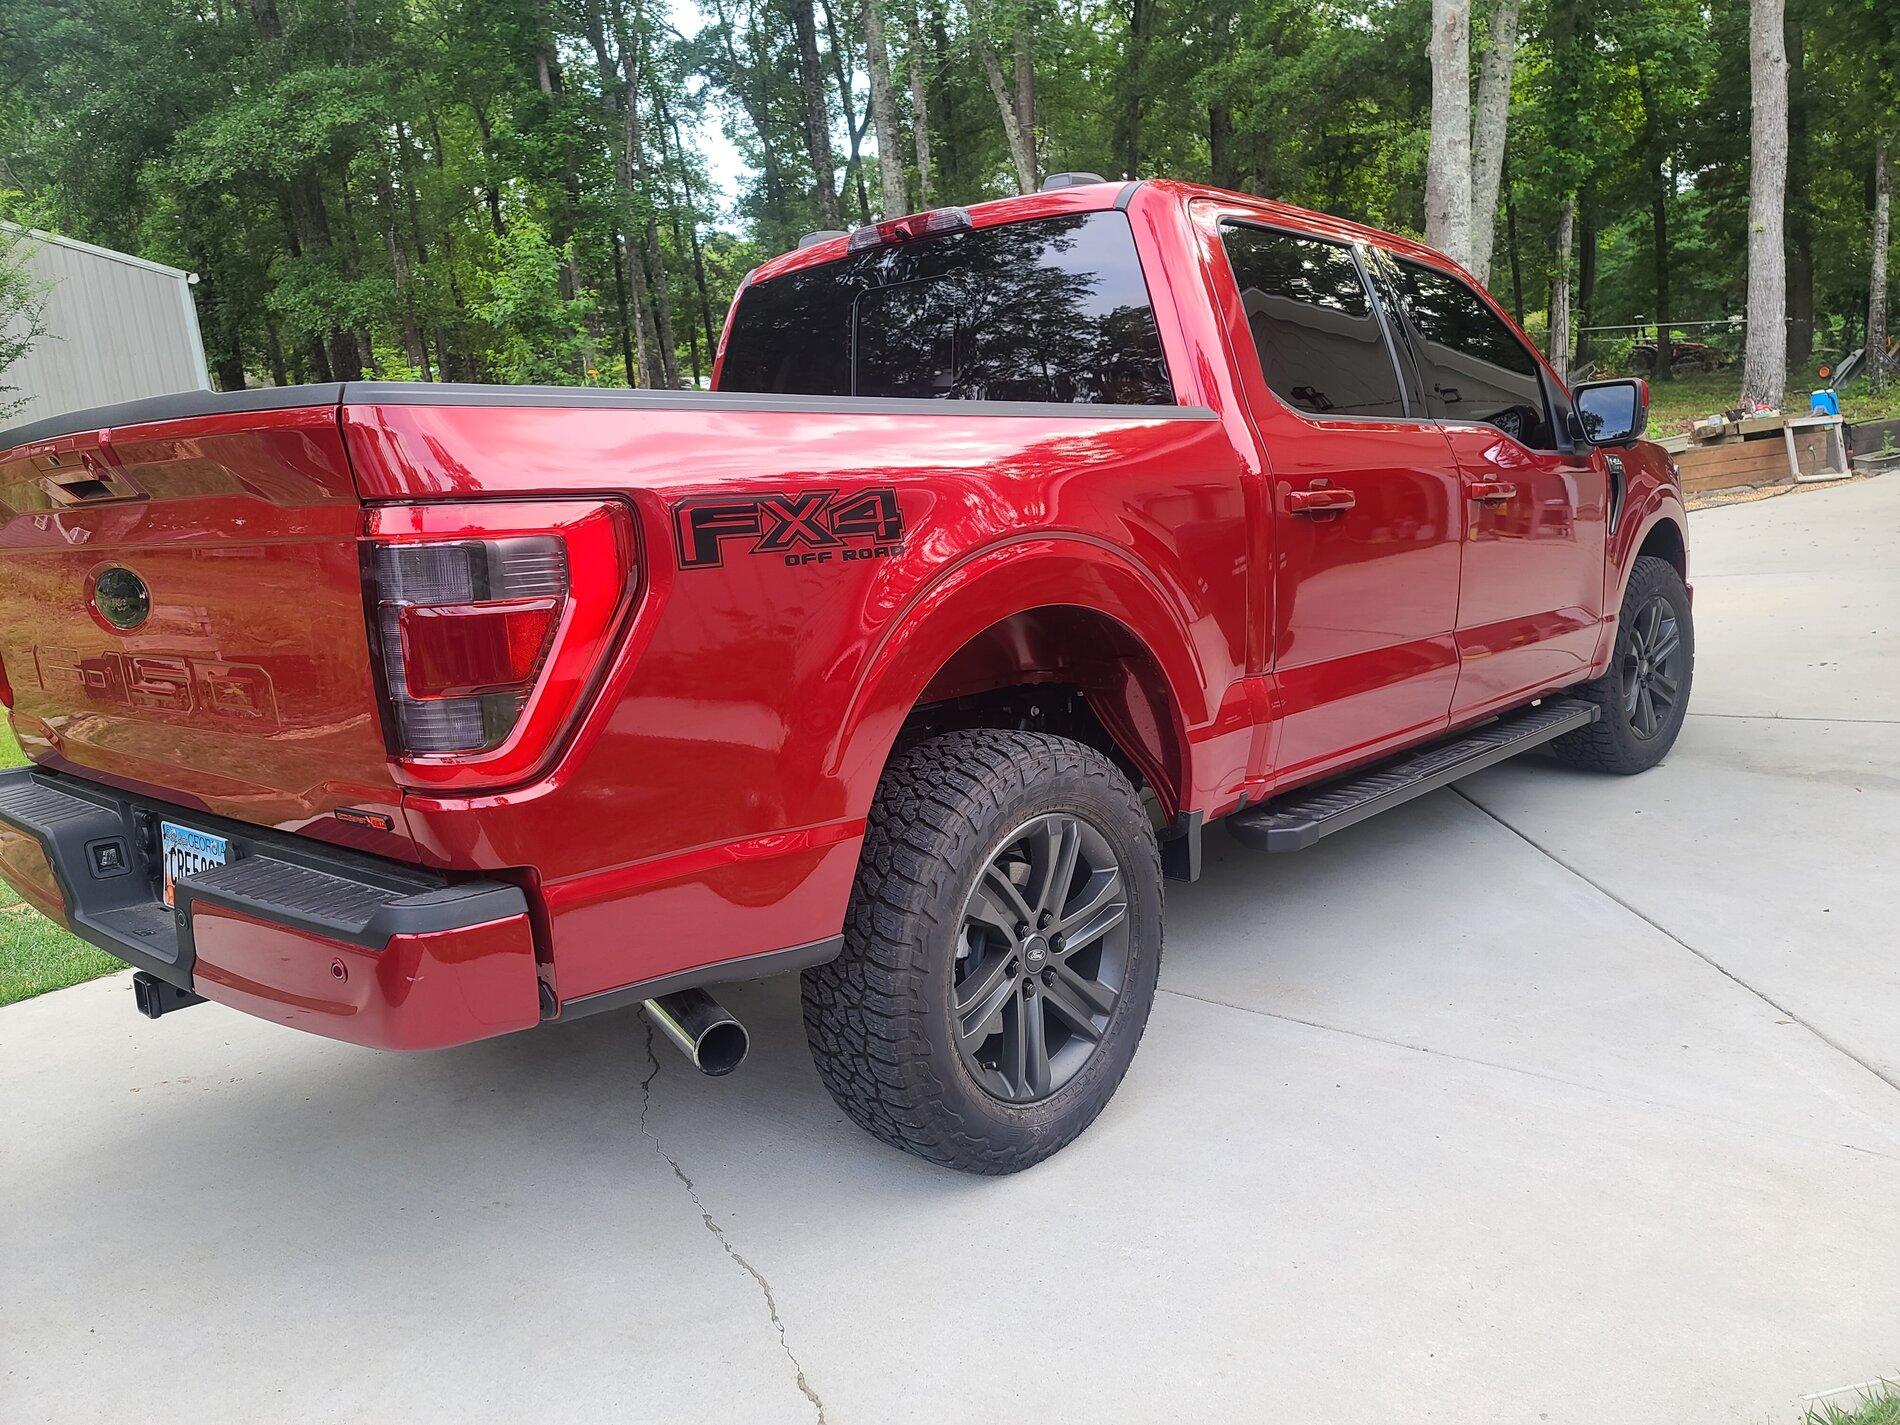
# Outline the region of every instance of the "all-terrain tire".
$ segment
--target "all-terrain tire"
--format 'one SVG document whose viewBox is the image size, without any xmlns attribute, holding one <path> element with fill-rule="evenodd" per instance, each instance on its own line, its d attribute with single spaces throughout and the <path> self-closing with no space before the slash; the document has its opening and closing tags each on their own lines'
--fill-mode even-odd
<svg viewBox="0 0 1900 1425">
<path fill-rule="evenodd" d="M 1018 731 L 978 729 L 940 735 L 897 754 L 883 775 L 869 821 L 840 956 L 802 974 L 802 1000 L 807 1036 L 822 1080 L 837 1103 L 863 1128 L 895 1147 L 964 1172 L 1001 1175 L 1030 1167 L 1067 1145 L 1096 1118 L 1118 1086 L 1137 1048 L 1153 1000 L 1161 950 L 1162 879 L 1155 836 L 1142 802 L 1125 777 L 1104 755 L 1067 739 Z M 986 1091 L 957 1048 L 955 997 L 964 913 L 979 879 L 1014 829 L 1051 815 L 1079 818 L 1093 828 L 1120 866 L 1126 899 L 1125 973 L 1105 1026 L 1073 1076 L 1040 1101 L 1009 1103 Z"/>
<path fill-rule="evenodd" d="M 1693 679 L 1694 637 L 1691 605 L 1684 582 L 1674 567 L 1663 559 L 1644 555 L 1635 562 L 1620 609 L 1616 644 L 1608 671 L 1601 678 L 1571 691 L 1597 704 L 1602 713 L 1596 722 L 1553 740 L 1548 750 L 1571 765 L 1614 774 L 1634 774 L 1659 764 L 1674 744 L 1685 718 Z M 1677 696 L 1649 734 L 1642 733 L 1630 702 L 1630 680 L 1641 666 L 1642 617 L 1659 601 L 1680 642 L 1675 659 Z"/>
</svg>

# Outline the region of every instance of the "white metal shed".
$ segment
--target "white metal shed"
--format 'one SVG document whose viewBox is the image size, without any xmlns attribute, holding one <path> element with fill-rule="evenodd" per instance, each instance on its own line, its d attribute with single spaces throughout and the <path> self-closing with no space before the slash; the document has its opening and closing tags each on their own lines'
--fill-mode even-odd
<svg viewBox="0 0 1900 1425">
<path fill-rule="evenodd" d="M 17 240 L 16 260 L 44 289 L 43 321 L 47 332 L 2 378 L 26 404 L 9 421 L 23 423 L 99 405 L 211 387 L 189 273 L 69 238 L 0 222 L 0 228 Z"/>
</svg>

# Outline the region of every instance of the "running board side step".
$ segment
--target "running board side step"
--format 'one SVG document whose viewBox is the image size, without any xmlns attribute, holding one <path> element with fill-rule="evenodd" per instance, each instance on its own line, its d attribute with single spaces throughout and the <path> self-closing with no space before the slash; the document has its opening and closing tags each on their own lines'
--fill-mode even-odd
<svg viewBox="0 0 1900 1425">
<path fill-rule="evenodd" d="M 1548 699 L 1535 706 L 1512 713 L 1474 729 L 1312 788 L 1305 788 L 1225 819 L 1234 837 L 1245 845 L 1275 853 L 1302 850 L 1321 838 L 1596 721 L 1601 712 L 1597 704 L 1579 699 Z"/>
</svg>

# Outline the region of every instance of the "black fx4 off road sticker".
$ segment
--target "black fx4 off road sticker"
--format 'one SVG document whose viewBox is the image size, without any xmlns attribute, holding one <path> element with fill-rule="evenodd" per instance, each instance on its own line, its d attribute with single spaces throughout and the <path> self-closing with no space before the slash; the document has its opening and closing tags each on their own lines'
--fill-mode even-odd
<svg viewBox="0 0 1900 1425">
<path fill-rule="evenodd" d="M 898 553 L 905 532 L 896 490 L 877 486 L 842 494 L 834 490 L 813 490 L 790 493 L 764 493 L 743 498 L 715 497 L 683 500 L 674 507 L 675 536 L 681 567 L 687 570 L 722 567 L 729 553 L 778 557 L 789 566 L 888 558 Z"/>
</svg>

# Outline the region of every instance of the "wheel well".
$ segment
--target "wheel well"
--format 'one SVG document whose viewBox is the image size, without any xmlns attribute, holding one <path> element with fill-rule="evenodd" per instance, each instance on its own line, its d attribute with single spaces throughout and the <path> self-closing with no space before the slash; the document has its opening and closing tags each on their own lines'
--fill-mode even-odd
<svg viewBox="0 0 1900 1425">
<path fill-rule="evenodd" d="M 1015 728 L 1067 737 L 1101 751 L 1154 798 L 1166 819 L 1175 817 L 1181 805 L 1186 764 L 1179 720 L 1159 664 L 1138 636 L 1119 621 L 1087 608 L 1049 605 L 1016 614 L 978 633 L 945 663 L 921 694 L 896 740 L 899 748 L 944 732 L 977 727 Z"/>
<path fill-rule="evenodd" d="M 1637 553 L 1637 557 L 1650 556 L 1660 558 L 1671 564 L 1680 576 L 1687 579 L 1686 547 L 1681 527 L 1672 518 L 1662 518 L 1650 529 Z"/>
</svg>

